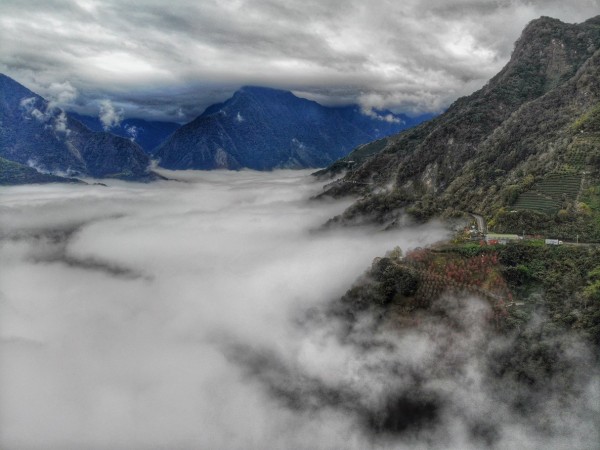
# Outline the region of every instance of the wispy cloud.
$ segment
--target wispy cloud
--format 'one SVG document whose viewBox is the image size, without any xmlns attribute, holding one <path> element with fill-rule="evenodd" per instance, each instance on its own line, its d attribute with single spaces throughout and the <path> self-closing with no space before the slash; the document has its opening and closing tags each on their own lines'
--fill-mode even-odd
<svg viewBox="0 0 600 450">
<path fill-rule="evenodd" d="M 124 110 L 115 108 L 112 102 L 108 99 L 104 99 L 99 102 L 99 118 L 103 125 L 104 130 L 107 131 L 114 127 L 119 126 L 124 117 Z"/>
<path fill-rule="evenodd" d="M 19 104 L 23 112 L 27 117 L 32 118 L 42 123 L 46 123 L 45 127 L 52 129 L 57 135 L 64 136 L 69 136 L 71 131 L 68 127 L 68 119 L 64 111 L 56 105 L 58 103 L 50 102 L 46 103 L 37 97 L 31 97 L 27 98 L 23 98 Z"/>
<path fill-rule="evenodd" d="M 379 114 L 375 109 L 369 107 L 365 108 L 361 108 L 362 115 L 363 114 L 378 120 L 393 123 L 402 123 L 402 120 L 390 113 L 384 114 Z"/>
<path fill-rule="evenodd" d="M 45 91 L 46 98 L 49 102 L 51 107 L 65 108 L 73 105 L 79 94 L 76 88 L 72 86 L 69 80 L 61 83 L 57 82 L 51 83 Z"/>
<path fill-rule="evenodd" d="M 125 130 L 131 141 L 135 141 L 137 138 L 138 134 L 140 130 L 137 126 L 133 125 L 125 126 Z"/>
</svg>

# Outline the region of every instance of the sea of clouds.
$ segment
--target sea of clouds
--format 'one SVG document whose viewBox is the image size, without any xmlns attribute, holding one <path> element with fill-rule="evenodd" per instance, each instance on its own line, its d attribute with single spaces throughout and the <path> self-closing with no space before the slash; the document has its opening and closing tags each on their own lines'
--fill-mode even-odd
<svg viewBox="0 0 600 450">
<path fill-rule="evenodd" d="M 319 231 L 320 225 L 347 206 L 347 202 L 310 201 L 322 188 L 304 171 L 278 171 L 270 173 L 244 172 L 168 172 L 176 180 L 144 184 L 110 181 L 108 186 L 39 185 L 1 188 L 0 206 L 0 448 L 78 449 L 227 448 L 364 448 L 366 437 L 356 429 L 356 419 L 351 412 L 328 407 L 309 410 L 294 408 L 282 401 L 263 378 L 252 373 L 245 358 L 254 351 L 277 355 L 331 382 L 354 374 L 347 354 L 339 353 L 318 334 L 312 336 L 299 326 L 308 312 L 340 297 L 376 256 L 397 245 L 405 249 L 426 245 L 443 237 L 446 232 L 438 225 L 383 233 L 369 229 Z"/>
<path fill-rule="evenodd" d="M 507 370 L 498 360 L 509 358 L 519 345 L 512 335 L 498 335 L 489 323 L 490 305 L 479 299 L 445 297 L 434 303 L 427 314 L 418 313 L 418 327 L 401 328 L 375 310 L 348 317 L 335 312 L 340 298 L 363 274 L 374 258 L 399 245 L 404 251 L 446 238 L 448 231 L 438 223 L 383 232 L 375 228 L 323 229 L 322 224 L 348 206 L 349 201 L 310 200 L 323 187 L 305 171 L 163 172 L 173 180 L 144 184 L 110 181 L 103 185 L 37 185 L 0 189 L 0 449 L 363 449 L 367 448 L 504 449 L 587 449 L 599 447 L 600 371 L 587 346 L 568 333 L 545 339 L 544 320 L 537 318 L 527 325 L 532 336 L 540 336 L 539 344 L 554 349 L 556 375 L 541 375 L 540 382 L 527 382 L 498 373 Z M 518 361 L 507 369 L 528 371 L 527 363 Z"/>
</svg>

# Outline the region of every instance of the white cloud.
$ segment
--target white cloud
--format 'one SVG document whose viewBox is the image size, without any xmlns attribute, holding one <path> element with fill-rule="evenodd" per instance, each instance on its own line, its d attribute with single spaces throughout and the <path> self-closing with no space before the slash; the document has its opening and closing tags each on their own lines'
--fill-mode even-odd
<svg viewBox="0 0 600 450">
<path fill-rule="evenodd" d="M 104 99 L 99 102 L 99 118 L 103 125 L 104 130 L 107 131 L 112 128 L 120 125 L 121 121 L 123 120 L 124 112 L 122 109 L 116 109 L 110 100 Z"/>
<path fill-rule="evenodd" d="M 342 211 L 348 202 L 307 202 L 322 186 L 308 179 L 308 172 L 164 172 L 181 181 L 159 182 L 147 185 L 109 181 L 110 186 L 28 186 L 4 188 L 0 209 L 0 446 L 7 448 L 55 449 L 70 448 L 209 448 L 222 449 L 307 448 L 401 448 L 419 445 L 430 448 L 477 448 L 484 444 L 474 439 L 467 426 L 470 421 L 484 420 L 499 428 L 499 448 L 589 448 L 597 443 L 598 385 L 581 385 L 584 394 L 571 401 L 561 392 L 548 394 L 543 412 L 523 419 L 511 416 L 506 400 L 517 392 L 486 385 L 482 356 L 489 347 L 506 345 L 505 341 L 489 343 L 486 324 L 488 305 L 473 298 L 460 302 L 445 298 L 437 311 L 449 322 L 423 318 L 420 327 L 399 335 L 374 332 L 372 317 L 366 315 L 352 324 L 322 313 L 330 301 L 339 298 L 374 258 L 398 244 L 405 249 L 424 245 L 446 235 L 438 225 L 382 233 L 372 229 L 314 231 L 330 217 Z M 416 392 L 440 399 L 439 426 L 416 436 L 372 436 L 365 425 L 365 414 L 381 412 L 390 398 Z M 573 366 L 584 352 L 573 343 L 565 367 Z"/>
<path fill-rule="evenodd" d="M 64 108 L 72 105 L 78 96 L 78 92 L 76 88 L 72 86 L 69 81 L 61 83 L 56 82 L 51 84 L 40 93 L 47 99 L 52 107 Z"/>
<path fill-rule="evenodd" d="M 310 92 L 328 103 L 359 100 L 363 95 L 377 95 L 385 99 L 384 107 L 395 110 L 423 112 L 444 109 L 453 100 L 480 87 L 507 62 L 514 43 L 527 23 L 544 14 L 569 22 L 580 22 L 599 13 L 600 0 L 576 0 L 569 2 L 554 0 L 410 0 L 401 2 L 373 1 L 367 6 L 357 0 L 320 2 L 293 0 L 240 2 L 234 6 L 213 0 L 203 1 L 201 5 L 185 0 L 175 0 L 166 7 L 163 2 L 151 0 L 137 4 L 134 10 L 124 3 L 112 0 L 93 2 L 4 0 L 0 8 L 0 70 L 44 95 L 51 84 L 66 79 L 79 91 L 78 106 L 90 108 L 104 97 L 127 108 L 127 116 L 160 117 L 178 121 L 177 112 L 181 107 L 188 121 L 210 104 L 222 100 L 241 85 L 256 84 Z"/>
<path fill-rule="evenodd" d="M 21 99 L 20 104 L 19 102 L 20 107 L 24 109 L 28 112 L 33 108 L 38 98 L 34 97 L 28 97 L 30 98 L 25 98 Z"/>
<path fill-rule="evenodd" d="M 38 110 L 38 106 L 42 107 L 45 111 L 47 105 L 39 105 L 38 98 L 34 97 L 24 98 L 20 101 L 20 106 L 25 113 L 27 115 L 34 118 L 40 122 L 46 122 L 50 117 L 49 115 L 39 109 Z"/>
<path fill-rule="evenodd" d="M 376 255 L 395 244 L 411 247 L 435 240 L 443 232 L 436 228 L 373 235 L 366 230 L 349 233 L 314 233 L 310 231 L 347 205 L 305 201 L 320 188 L 304 179 L 308 172 L 183 173 L 180 178 L 187 182 L 164 182 L 146 185 L 113 182 L 111 186 L 34 186 L 4 191 L 0 227 L 11 239 L 0 241 L 0 331 L 2 350 L 0 354 L 0 422 L 2 447 L 53 448 L 147 448 L 155 445 L 190 448 L 326 447 L 351 430 L 351 420 L 325 410 L 311 418 L 286 409 L 257 382 L 245 376 L 242 367 L 230 358 L 223 344 L 236 342 L 273 349 L 292 348 L 298 337 L 294 335 L 293 321 L 302 311 L 340 296 Z"/>
<path fill-rule="evenodd" d="M 421 316 L 419 326 L 398 334 L 376 331 L 379 320 L 365 314 L 354 321 L 323 313 L 332 300 L 339 298 L 374 258 L 398 244 L 405 249 L 424 245 L 446 234 L 437 225 L 382 233 L 372 229 L 315 231 L 326 219 L 342 211 L 348 202 L 307 202 L 321 186 L 308 179 L 308 172 L 164 172 L 176 180 L 143 185 L 109 180 L 110 186 L 28 186 L 4 188 L 0 208 L 0 443 L 3 448 L 57 449 L 70 448 L 307 448 L 481 448 L 489 437 L 498 448 L 591 448 L 598 442 L 599 381 L 583 347 L 567 337 L 559 342 L 566 350 L 557 366 L 575 368 L 578 395 L 553 390 L 555 379 L 533 399 L 542 407 L 525 415 L 515 415 L 509 404 L 522 392 L 506 382 L 490 383 L 484 356 L 510 346 L 510 339 L 496 339 L 487 323 L 489 305 L 476 299 L 441 299 L 431 317 Z M 368 427 L 384 426 L 385 409 L 414 395 L 431 405 L 436 426 L 408 435 L 372 435 Z M 474 436 L 472 424 L 480 426 Z"/>
<path fill-rule="evenodd" d="M 71 132 L 72 131 L 68 128 L 67 119 L 66 115 L 64 111 L 62 111 L 55 117 L 54 124 L 54 130 L 59 133 L 63 133 L 68 136 Z"/>
<path fill-rule="evenodd" d="M 361 108 L 361 113 L 377 120 L 383 121 L 391 123 L 401 123 L 402 120 L 389 113 L 384 115 L 385 114 L 379 114 L 372 108 Z"/>
<path fill-rule="evenodd" d="M 69 136 L 71 131 L 68 127 L 68 120 L 65 112 L 52 102 L 46 103 L 36 97 L 31 97 L 29 98 L 23 98 L 20 102 L 20 106 L 25 115 L 33 118 L 41 123 L 46 123 L 45 128 L 52 129 L 59 136 Z"/>
<path fill-rule="evenodd" d="M 138 127 L 134 125 L 129 125 L 131 126 L 126 126 L 125 129 L 126 132 L 132 142 L 136 140 L 139 132 L 140 131 Z"/>
</svg>

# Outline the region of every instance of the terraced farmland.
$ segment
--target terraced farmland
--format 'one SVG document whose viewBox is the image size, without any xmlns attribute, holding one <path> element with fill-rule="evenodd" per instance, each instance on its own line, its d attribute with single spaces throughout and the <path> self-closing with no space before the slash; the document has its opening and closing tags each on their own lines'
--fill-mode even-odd
<svg viewBox="0 0 600 450">
<path fill-rule="evenodd" d="M 571 172 L 578 172 L 584 170 L 589 163 L 590 165 L 590 157 L 597 155 L 600 148 L 600 133 L 584 133 L 575 137 L 572 143 L 568 147 L 564 155 L 563 161 L 564 167 L 560 172 L 570 171 Z"/>
<path fill-rule="evenodd" d="M 581 184 L 581 175 L 570 174 L 572 175 L 551 175 L 544 180 L 534 186 L 534 189 L 544 195 L 560 201 L 564 198 L 568 200 L 575 200 L 579 192 Z"/>
<path fill-rule="evenodd" d="M 548 214 L 556 214 L 561 207 L 564 200 L 573 201 L 577 198 L 581 185 L 581 175 L 575 174 L 552 174 L 542 181 L 535 184 L 531 190 L 524 193 L 519 196 L 513 208 L 515 210 L 532 210 L 542 212 Z"/>
<path fill-rule="evenodd" d="M 512 209 L 517 210 L 532 210 L 550 214 L 556 213 L 560 208 L 560 203 L 548 197 L 546 197 L 535 191 L 529 191 L 520 195 Z"/>
</svg>

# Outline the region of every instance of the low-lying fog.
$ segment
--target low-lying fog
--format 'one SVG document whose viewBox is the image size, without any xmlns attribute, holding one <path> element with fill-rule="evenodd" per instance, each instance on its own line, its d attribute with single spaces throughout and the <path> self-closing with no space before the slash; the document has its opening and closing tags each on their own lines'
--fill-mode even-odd
<svg viewBox="0 0 600 450">
<path fill-rule="evenodd" d="M 56 185 L 1 188 L 0 202 L 0 447 L 8 449 L 185 449 L 364 448 L 374 443 L 360 428 L 352 412 L 329 407 L 302 409 L 282 401 L 244 361 L 243 349 L 252 349 L 290 361 L 301 371 L 332 385 L 338 380 L 366 383 L 347 349 L 338 349 L 332 339 L 312 335 L 299 325 L 309 310 L 340 297 L 376 257 L 399 244 L 404 250 L 439 240 L 446 233 L 437 225 L 384 233 L 365 228 L 319 232 L 319 226 L 346 207 L 348 203 L 308 201 L 322 187 L 304 171 L 278 171 L 270 173 L 243 172 L 182 172 L 169 174 L 181 180 L 142 184 L 111 181 L 109 187 Z"/>
</svg>

